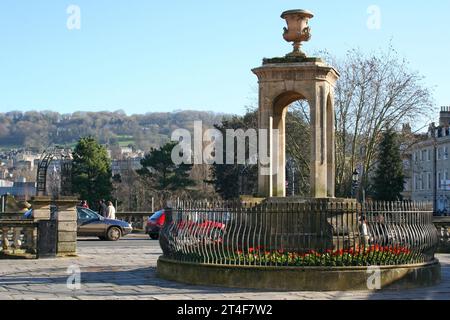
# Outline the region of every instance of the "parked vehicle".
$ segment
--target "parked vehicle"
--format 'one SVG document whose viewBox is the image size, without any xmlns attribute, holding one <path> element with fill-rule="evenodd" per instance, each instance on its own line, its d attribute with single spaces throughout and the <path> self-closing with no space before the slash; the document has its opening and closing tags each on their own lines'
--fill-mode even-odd
<svg viewBox="0 0 450 320">
<path fill-rule="evenodd" d="M 153 215 L 148 218 L 146 226 L 146 232 L 149 236 L 151 239 L 156 240 L 159 238 L 159 233 L 165 221 L 165 214 L 164 210 L 160 210 L 156 212 Z"/>
<path fill-rule="evenodd" d="M 87 208 L 77 207 L 77 213 L 78 217 L 77 224 L 78 225 L 77 232 L 77 236 L 94 236 L 98 237 L 102 240 L 115 241 L 119 240 L 121 237 L 126 235 L 132 232 L 132 226 L 128 223 L 124 221 L 118 220 L 108 219 L 101 216 L 97 213 Z"/>
<path fill-rule="evenodd" d="M 208 237 L 214 240 L 221 239 L 226 227 L 226 223 L 229 219 L 229 214 L 222 215 L 222 220 L 214 219 L 214 213 L 208 213 L 206 219 L 204 213 L 193 212 L 189 220 L 182 220 L 176 223 L 176 227 L 171 231 L 173 232 L 191 234 L 191 235 Z M 146 232 L 150 237 L 150 238 L 155 240 L 159 238 L 159 233 L 165 222 L 165 210 L 159 210 L 147 219 Z"/>
<path fill-rule="evenodd" d="M 122 237 L 132 232 L 133 228 L 129 223 L 119 220 L 107 219 L 101 216 L 96 212 L 90 209 L 81 207 L 77 207 L 77 236 L 94 236 L 100 238 L 101 240 L 116 241 Z M 24 213 L 23 218 L 28 219 L 32 218 L 32 209 L 31 209 Z M 56 207 L 51 206 L 52 215 L 57 214 Z"/>
</svg>

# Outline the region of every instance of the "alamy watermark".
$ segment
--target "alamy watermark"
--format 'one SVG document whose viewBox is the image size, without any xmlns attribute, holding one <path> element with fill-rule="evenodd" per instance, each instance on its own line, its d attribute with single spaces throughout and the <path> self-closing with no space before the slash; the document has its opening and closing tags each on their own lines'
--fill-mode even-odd
<svg viewBox="0 0 450 320">
<path fill-rule="evenodd" d="M 79 6 L 77 5 L 69 5 L 66 10 L 66 12 L 68 15 L 66 25 L 68 30 L 80 30 L 81 28 L 81 10 Z"/>
<path fill-rule="evenodd" d="M 277 173 L 277 157 L 272 157 L 269 155 L 274 154 L 273 150 L 277 150 L 279 145 L 279 130 L 275 129 L 271 130 L 265 129 L 249 129 L 245 130 L 241 129 L 229 129 L 225 130 L 225 136 L 219 129 L 209 129 L 203 130 L 203 126 L 202 121 L 194 121 L 193 138 L 190 131 L 186 129 L 176 129 L 171 136 L 171 140 L 179 143 L 173 148 L 171 156 L 173 163 L 178 165 L 183 164 L 226 164 L 231 165 L 235 164 L 248 165 L 252 165 L 261 164 L 260 175 L 273 175 Z"/>
<path fill-rule="evenodd" d="M 368 290 L 381 290 L 381 271 L 380 267 L 376 266 L 369 266 L 367 269 L 367 274 L 369 275 L 367 281 L 367 286 Z"/>
<path fill-rule="evenodd" d="M 70 265 L 67 269 L 66 273 L 70 276 L 67 278 L 66 285 L 69 290 L 80 290 L 81 288 L 81 270 L 79 266 L 77 265 Z"/>
<path fill-rule="evenodd" d="M 372 5 L 367 8 L 367 13 L 369 16 L 367 20 L 367 28 L 371 30 L 380 30 L 381 28 L 381 8 L 376 5 Z"/>
</svg>

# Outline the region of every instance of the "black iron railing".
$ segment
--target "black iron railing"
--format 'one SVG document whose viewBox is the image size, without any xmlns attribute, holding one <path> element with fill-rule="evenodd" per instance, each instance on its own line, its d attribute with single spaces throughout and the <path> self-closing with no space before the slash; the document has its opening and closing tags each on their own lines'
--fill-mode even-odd
<svg viewBox="0 0 450 320">
<path fill-rule="evenodd" d="M 432 209 L 429 204 L 408 202 L 382 203 L 378 202 L 361 204 L 351 202 L 305 201 L 301 203 L 265 203 L 261 204 L 237 203 L 180 203 L 167 213 L 166 222 L 161 232 L 160 243 L 166 258 L 180 261 L 228 265 L 277 266 L 355 266 L 412 264 L 432 261 L 439 241 L 438 232 L 434 226 Z"/>
</svg>

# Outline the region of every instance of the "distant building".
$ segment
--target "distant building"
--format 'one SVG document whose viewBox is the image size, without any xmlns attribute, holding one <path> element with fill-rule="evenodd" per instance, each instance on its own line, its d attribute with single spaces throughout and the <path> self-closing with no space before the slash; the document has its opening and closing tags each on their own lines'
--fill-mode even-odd
<svg viewBox="0 0 450 320">
<path fill-rule="evenodd" d="M 30 172 L 33 168 L 33 162 L 29 161 L 25 161 L 21 160 L 23 161 L 16 161 L 14 165 L 14 168 L 17 170 L 30 170 Z"/>
<path fill-rule="evenodd" d="M 122 155 L 132 154 L 133 153 L 133 149 L 130 147 L 120 147 L 120 151 Z"/>
<path fill-rule="evenodd" d="M 11 187 L 15 184 L 11 181 L 0 179 L 0 187 Z"/>
<path fill-rule="evenodd" d="M 0 187 L 0 195 L 9 194 L 13 196 L 17 199 L 27 200 L 36 195 L 36 190 L 37 186 L 35 182 L 15 182 L 14 181 L 13 186 L 5 187 Z"/>
<path fill-rule="evenodd" d="M 112 167 L 111 165 L 112 171 L 112 175 L 114 176 L 119 174 L 122 175 L 131 170 L 136 171 L 134 170 L 138 170 L 142 168 L 141 162 L 142 158 L 141 157 L 137 157 L 135 158 L 130 158 L 122 160 L 112 160 Z"/>
<path fill-rule="evenodd" d="M 30 151 L 24 151 L 22 152 L 17 154 L 14 159 L 14 165 L 17 169 L 19 166 L 23 166 L 25 165 L 31 169 L 33 169 L 36 162 L 34 161 L 39 161 L 40 157 L 40 155 L 33 153 Z"/>
<path fill-rule="evenodd" d="M 441 107 L 439 126 L 434 123 L 430 124 L 426 137 L 411 147 L 404 158 L 406 180 L 404 197 L 415 201 L 425 201 L 432 202 L 434 206 L 434 211 L 439 214 L 446 213 L 450 214 L 450 115 L 450 107 Z"/>
<path fill-rule="evenodd" d="M 8 179 L 12 177 L 12 175 L 6 167 L 0 167 L 0 179 Z"/>
</svg>

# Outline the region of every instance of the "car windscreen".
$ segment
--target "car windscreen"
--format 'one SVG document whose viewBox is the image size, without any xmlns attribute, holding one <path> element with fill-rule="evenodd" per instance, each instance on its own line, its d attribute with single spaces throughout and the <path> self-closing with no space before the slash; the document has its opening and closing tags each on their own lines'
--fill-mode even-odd
<svg viewBox="0 0 450 320">
<path fill-rule="evenodd" d="M 82 208 L 78 207 L 77 209 L 78 215 L 78 219 L 83 220 L 91 220 L 98 219 L 99 217 L 99 215 L 95 212 L 91 210 L 86 208 Z"/>
<path fill-rule="evenodd" d="M 156 212 L 151 216 L 150 215 L 150 220 L 157 220 L 161 217 L 164 212 L 164 210 L 160 210 Z"/>
</svg>

